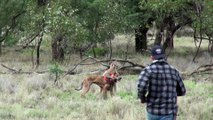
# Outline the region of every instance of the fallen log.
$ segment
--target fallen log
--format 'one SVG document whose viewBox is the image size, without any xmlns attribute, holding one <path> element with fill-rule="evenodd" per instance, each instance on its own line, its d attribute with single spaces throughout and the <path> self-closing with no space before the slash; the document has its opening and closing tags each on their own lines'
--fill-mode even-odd
<svg viewBox="0 0 213 120">
<path fill-rule="evenodd" d="M 1 66 L 9 70 L 10 71 L 12 71 L 14 73 L 21 73 L 19 72 L 23 69 L 18 69 L 18 70 L 5 66 L 7 65 L 1 64 Z"/>
<path fill-rule="evenodd" d="M 116 59 L 100 60 L 96 58 L 89 56 L 82 60 L 67 71 L 63 77 L 67 75 L 68 73 L 72 73 L 77 67 L 77 66 L 82 65 L 88 65 L 99 64 L 99 63 L 104 66 L 107 67 L 109 67 L 108 63 L 113 62 L 111 61 L 115 61 L 120 65 L 116 65 L 118 66 L 118 72 L 121 74 L 139 74 L 142 69 L 146 67 L 143 65 L 138 64 L 128 60 Z M 89 62 L 85 63 L 84 62 L 88 60 L 92 60 L 94 61 L 87 63 Z M 99 71 L 104 71 L 105 69 L 101 70 Z"/>
<path fill-rule="evenodd" d="M 212 71 L 213 73 L 213 64 L 206 64 L 208 65 L 203 65 L 199 67 L 189 75 L 192 75 L 200 73 L 210 72 L 210 75 Z"/>
</svg>

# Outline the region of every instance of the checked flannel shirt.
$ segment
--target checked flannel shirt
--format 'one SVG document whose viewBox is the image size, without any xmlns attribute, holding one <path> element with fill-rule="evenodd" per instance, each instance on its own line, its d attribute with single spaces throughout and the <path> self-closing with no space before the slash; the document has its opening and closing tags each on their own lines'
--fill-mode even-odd
<svg viewBox="0 0 213 120">
<path fill-rule="evenodd" d="M 166 61 L 162 59 L 163 60 L 154 60 L 151 65 L 147 66 L 140 74 L 138 84 L 137 83 L 138 91 L 138 99 L 139 97 L 144 104 L 146 101 L 147 107 L 146 106 L 147 112 L 148 112 L 152 114 L 161 115 L 176 114 L 177 112 L 177 96 L 181 96 L 185 95 L 186 91 L 184 84 L 181 77 L 180 76 L 179 72 L 173 67 L 169 65 Z"/>
</svg>

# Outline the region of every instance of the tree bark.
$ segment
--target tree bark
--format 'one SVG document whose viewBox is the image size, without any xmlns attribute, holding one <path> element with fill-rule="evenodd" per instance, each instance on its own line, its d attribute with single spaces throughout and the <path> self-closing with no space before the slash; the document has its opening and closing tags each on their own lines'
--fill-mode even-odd
<svg viewBox="0 0 213 120">
<path fill-rule="evenodd" d="M 139 27 L 139 28 L 135 30 L 135 48 L 136 52 L 141 52 L 142 50 L 146 50 L 147 48 L 147 38 L 146 34 L 148 30 L 148 28 L 144 26 L 143 27 Z"/>
<path fill-rule="evenodd" d="M 57 61 L 63 61 L 64 59 L 64 39 L 62 34 L 60 33 L 58 33 L 52 41 L 51 45 L 52 47 L 52 60 Z"/>
<path fill-rule="evenodd" d="M 163 42 L 163 47 L 165 51 L 168 47 L 173 48 L 174 48 L 173 40 L 174 34 L 177 30 L 179 28 L 176 28 L 174 20 L 173 21 L 172 17 L 168 17 L 167 20 L 167 24 L 166 35 L 166 39 L 164 43 Z"/>
<path fill-rule="evenodd" d="M 39 40 L 38 43 L 36 50 L 36 67 L 37 69 L 40 64 L 40 49 L 41 43 L 43 39 L 43 32 L 42 35 L 41 35 Z"/>
<path fill-rule="evenodd" d="M 161 45 L 162 40 L 164 40 L 164 30 L 166 26 L 165 19 L 159 23 L 157 23 L 157 31 L 154 43 L 154 45 Z"/>
<path fill-rule="evenodd" d="M 95 47 L 93 45 L 92 48 L 94 58 L 98 57 L 96 55 Z"/>
<path fill-rule="evenodd" d="M 0 56 L 2 55 L 2 42 L 4 41 L 0 41 Z M 2 39 L 0 34 L 0 40 Z M 2 33 L 1 29 L 0 32 L 1 33 Z"/>
<path fill-rule="evenodd" d="M 37 5 L 39 6 L 43 6 L 47 5 L 49 0 L 37 0 Z"/>
<path fill-rule="evenodd" d="M 154 43 L 154 45 L 161 45 L 161 41 L 163 40 L 163 34 L 164 36 L 163 31 L 163 29 L 161 27 L 159 30 L 158 28 L 156 35 Z"/>
<path fill-rule="evenodd" d="M 2 54 L 2 42 L 0 42 L 0 57 Z"/>
</svg>

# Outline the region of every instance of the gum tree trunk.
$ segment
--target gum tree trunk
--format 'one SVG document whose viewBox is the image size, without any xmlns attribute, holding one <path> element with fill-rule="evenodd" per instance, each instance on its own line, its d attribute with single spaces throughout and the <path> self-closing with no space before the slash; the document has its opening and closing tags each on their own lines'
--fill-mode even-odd
<svg viewBox="0 0 213 120">
<path fill-rule="evenodd" d="M 64 38 L 62 34 L 60 33 L 58 33 L 54 38 L 52 41 L 51 45 L 52 47 L 52 60 L 55 61 L 63 61 L 64 59 Z"/>
<path fill-rule="evenodd" d="M 146 34 L 148 30 L 148 28 L 146 27 L 139 27 L 139 29 L 136 29 L 135 32 L 135 48 L 136 52 L 141 52 L 142 50 L 146 50 L 147 48 L 147 38 Z"/>
</svg>

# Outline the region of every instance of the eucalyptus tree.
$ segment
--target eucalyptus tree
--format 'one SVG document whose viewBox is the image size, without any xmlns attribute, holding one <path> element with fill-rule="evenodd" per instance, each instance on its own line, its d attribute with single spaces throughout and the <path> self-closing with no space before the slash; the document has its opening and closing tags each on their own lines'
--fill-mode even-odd
<svg viewBox="0 0 213 120">
<path fill-rule="evenodd" d="M 196 53 L 193 59 L 194 62 L 199 51 L 201 44 L 203 40 L 208 40 L 209 42 L 208 50 L 213 53 L 213 8 L 213 1 L 207 0 L 197 0 L 199 1 L 195 1 L 189 4 L 193 10 L 193 11 L 190 15 L 194 20 L 192 24 L 192 26 L 194 30 L 194 42 L 199 41 L 199 45 L 197 45 L 196 43 L 197 49 Z"/>
<path fill-rule="evenodd" d="M 21 17 L 19 22 L 17 28 L 19 31 L 19 36 L 23 37 L 19 40 L 19 43 L 23 44 L 23 48 L 27 48 L 29 45 L 33 45 L 33 49 L 32 52 L 33 54 L 35 50 L 36 52 L 36 59 L 35 64 L 36 62 L 36 68 L 39 66 L 40 62 L 40 48 L 42 43 L 45 30 L 46 8 L 48 4 L 48 0 L 29 0 L 24 2 L 24 10 L 26 11 L 24 15 Z M 32 58 L 32 60 L 34 66 L 34 61 Z"/>
<path fill-rule="evenodd" d="M 26 12 L 24 9 L 24 5 L 25 1 L 23 0 L 1 0 L 0 3 L 0 55 L 2 52 L 2 47 L 1 49 L 2 43 L 7 44 L 13 44 L 17 42 L 19 40 L 13 35 L 15 34 L 11 34 L 16 26 L 17 26 L 19 19 L 21 15 Z"/>
<path fill-rule="evenodd" d="M 125 10 L 130 11 L 125 15 L 129 17 L 131 22 L 129 27 L 133 28 L 135 31 L 135 48 L 136 52 L 140 52 L 142 51 L 140 50 L 147 49 L 147 33 L 149 29 L 155 25 L 157 30 L 157 33 L 155 37 L 155 44 L 160 44 L 164 41 L 163 45 L 165 49 L 169 46 L 173 47 L 173 37 L 176 31 L 183 26 L 192 23 L 192 19 L 189 15 L 191 10 L 188 5 L 187 2 L 189 1 L 177 0 L 125 0 L 121 2 L 127 9 Z"/>
<path fill-rule="evenodd" d="M 111 39 L 113 39 L 115 34 L 122 30 L 124 22 L 124 16 L 125 12 L 121 5 L 120 6 L 119 1 L 109 0 L 91 0 L 87 1 L 83 0 L 77 0 L 79 1 L 74 0 L 71 4 L 74 10 L 74 15 L 78 16 L 77 17 L 77 25 L 81 26 L 82 29 L 86 31 L 85 37 L 83 38 L 77 39 L 77 41 L 86 41 L 93 49 L 93 51 L 95 46 L 96 48 L 97 43 L 104 43 L 108 41 L 109 41 L 109 44 L 111 44 Z M 112 53 L 112 49 L 110 47 L 110 53 Z M 94 57 L 96 57 L 95 50 L 94 53 Z M 108 57 L 111 58 L 111 55 Z M 83 44 L 79 44 L 80 46 Z"/>
<path fill-rule="evenodd" d="M 24 48 L 25 48 L 30 44 L 37 38 L 37 49 L 36 47 L 37 55 L 36 64 L 39 65 L 39 54 L 40 46 L 42 41 L 44 29 L 44 6 L 48 4 L 47 0 L 31 0 L 25 1 L 27 0 L 1 0 L 0 3 L 0 9 L 1 13 L 0 18 L 0 30 L 1 36 L 0 44 L 2 44 L 2 42 L 6 45 L 12 45 L 10 44 L 21 43 L 19 44 L 25 43 Z"/>
<path fill-rule="evenodd" d="M 74 10 L 71 7 L 71 1 L 69 0 L 57 1 L 59 0 L 54 0 L 50 2 L 47 9 L 47 20 L 46 18 L 47 30 L 48 33 L 51 37 L 51 42 L 52 56 L 52 60 L 57 61 L 63 61 L 65 58 L 65 48 L 67 45 L 67 40 L 70 40 L 70 38 L 74 37 L 75 31 L 74 33 L 76 26 L 75 17 L 73 14 Z"/>
<path fill-rule="evenodd" d="M 144 2 L 146 3 L 148 1 L 134 0 L 126 0 L 122 2 L 124 6 L 126 6 L 127 15 L 126 15 L 129 20 L 128 27 L 132 28 L 133 31 L 134 29 L 135 35 L 135 50 L 136 52 L 140 52 L 147 49 L 147 35 L 146 35 L 150 27 L 152 27 L 153 23 L 151 22 L 155 21 L 152 19 L 154 18 L 153 11 L 150 11 L 149 9 L 142 7 L 141 8 L 141 3 Z"/>
<path fill-rule="evenodd" d="M 35 1 L 28 1 L 27 6 L 27 13 L 22 23 L 26 23 L 24 27 L 25 38 L 32 38 L 25 44 L 29 44 L 38 36 L 37 40 L 41 45 L 41 37 L 44 33 L 52 37 L 51 43 L 52 47 L 52 56 L 53 60 L 60 61 L 64 59 L 64 52 L 68 52 L 73 49 L 80 51 L 81 56 L 86 48 L 93 48 L 99 43 L 103 43 L 112 39 L 115 33 L 118 33 L 121 27 L 123 17 L 120 8 L 123 6 L 119 6 L 118 3 L 111 0 L 107 1 L 103 0 L 92 0 L 88 1 L 80 0 L 79 1 L 73 0 L 65 0 L 61 1 L 55 0 L 51 0 L 53 1 L 48 1 L 45 5 L 47 6 L 41 5 L 36 5 Z M 66 45 L 68 49 L 65 49 Z M 94 54 L 95 57 L 95 51 Z"/>
<path fill-rule="evenodd" d="M 209 43 L 209 48 L 208 46 L 209 52 L 213 53 L 213 1 L 209 0 L 208 0 L 205 2 L 205 6 L 203 12 L 203 16 L 204 26 L 203 24 L 204 31 L 207 37 L 208 37 Z"/>
<path fill-rule="evenodd" d="M 165 49 L 169 46 L 173 48 L 173 38 L 176 31 L 180 28 L 188 24 L 191 24 L 193 20 L 194 19 L 190 17 L 191 10 L 189 5 L 187 4 L 193 1 L 187 0 L 189 1 L 177 0 L 152 0 L 148 1 L 144 0 L 141 0 L 140 6 L 142 10 L 144 9 L 148 12 L 144 14 L 149 14 L 151 13 L 153 18 L 156 25 L 157 32 L 155 38 L 155 44 L 160 44 L 163 42 L 164 49 Z"/>
<path fill-rule="evenodd" d="M 153 44 L 163 44 L 164 50 L 168 47 L 174 48 L 173 47 L 173 38 L 175 34 L 176 31 L 182 27 L 187 26 L 185 25 L 193 26 L 194 30 L 197 31 L 200 29 L 199 31 L 203 31 L 199 36 L 202 38 L 202 33 L 203 35 L 205 31 L 206 36 L 211 36 L 212 34 L 212 10 L 213 2 L 210 0 L 179 0 L 148 0 L 150 1 L 144 0 L 140 0 L 138 4 L 140 8 L 140 12 L 142 12 L 142 16 L 143 22 L 142 26 L 148 26 L 148 27 L 152 24 L 147 24 L 146 20 L 148 19 L 155 23 L 157 31 L 155 38 L 155 43 Z M 144 34 L 146 33 L 141 33 Z"/>
</svg>

